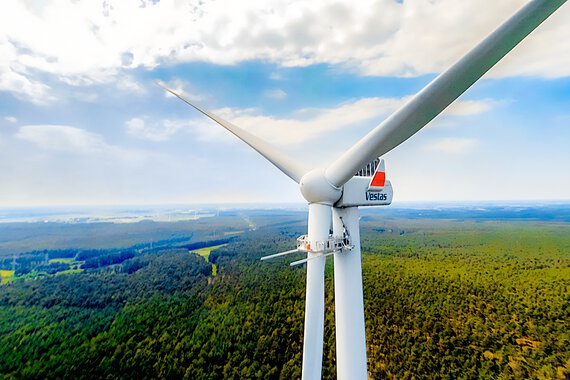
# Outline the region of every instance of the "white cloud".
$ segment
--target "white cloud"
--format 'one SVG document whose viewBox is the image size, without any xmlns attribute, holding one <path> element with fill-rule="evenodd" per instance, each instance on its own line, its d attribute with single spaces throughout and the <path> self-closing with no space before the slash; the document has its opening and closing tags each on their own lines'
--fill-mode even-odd
<svg viewBox="0 0 570 380">
<path fill-rule="evenodd" d="M 17 123 L 18 119 L 16 117 L 12 116 L 5 116 L 4 119 L 8 122 L 13 124 Z"/>
<path fill-rule="evenodd" d="M 153 141 L 166 141 L 183 127 L 188 125 L 188 121 L 179 121 L 165 120 L 158 122 L 149 121 L 148 117 L 137 117 L 129 120 L 125 123 L 126 130 L 129 135 L 142 139 Z"/>
<path fill-rule="evenodd" d="M 87 131 L 83 129 L 75 127 L 62 125 L 27 125 L 19 128 L 16 134 L 16 138 L 33 144 L 44 151 L 54 153 L 66 153 L 81 156 L 87 156 L 91 155 L 100 157 L 106 160 L 111 159 L 117 159 L 134 164 L 140 163 L 145 160 L 145 154 L 139 150 L 127 149 L 107 143 L 101 135 Z"/>
<path fill-rule="evenodd" d="M 147 89 L 130 76 L 121 76 L 117 82 L 117 88 L 125 92 L 137 95 L 141 95 L 147 93 Z"/>
<path fill-rule="evenodd" d="M 284 91 L 280 89 L 276 89 L 276 90 L 267 91 L 264 95 L 270 99 L 279 100 L 285 99 L 287 97 L 287 93 Z"/>
<path fill-rule="evenodd" d="M 207 1 L 160 1 L 141 4 L 140 0 L 126 0 L 119 2 L 82 2 L 63 0 L 47 0 L 40 3 L 6 0 L 0 18 L 0 90 L 8 91 L 36 103 L 45 103 L 52 100 L 49 86 L 43 83 L 38 73 L 52 74 L 69 85 L 82 85 L 109 82 L 130 69 L 139 67 L 152 68 L 164 63 L 172 64 L 194 61 L 204 61 L 219 64 L 233 64 L 246 60 L 264 60 L 287 66 L 303 66 L 319 63 L 336 64 L 362 74 L 410 76 L 440 72 L 467 51 L 523 4 L 525 0 L 486 1 L 476 0 L 425 0 L 398 2 L 391 0 L 361 0 L 356 7 L 351 1 L 256 0 L 245 2 L 229 0 Z M 565 5 L 490 75 L 497 76 L 522 75 L 557 77 L 570 75 L 570 6 Z M 117 86 L 136 92 L 142 89 L 128 80 Z"/>
<path fill-rule="evenodd" d="M 269 79 L 276 81 L 279 81 L 284 79 L 281 73 L 273 72 L 269 75 Z"/>
<path fill-rule="evenodd" d="M 12 71 L 13 72 L 4 72 L 0 73 L 0 90 L 14 93 L 19 99 L 37 104 L 44 104 L 53 102 L 55 98 L 49 94 L 50 87 L 40 82 L 28 79 L 26 76 L 20 73 Z"/>
<path fill-rule="evenodd" d="M 52 151 L 69 152 L 84 154 L 106 150 L 108 147 L 101 136 L 75 127 L 59 125 L 28 125 L 20 128 L 16 136 L 18 138 L 32 143 L 43 149 Z"/>
<path fill-rule="evenodd" d="M 131 147 L 128 141 L 120 145 L 111 142 L 99 134 L 75 127 L 62 125 L 28 125 L 20 128 L 14 136 L 6 135 L 0 154 L 0 198 L 4 205 L 65 204 L 87 204 L 91 203 L 106 204 L 113 203 L 134 204 L 169 202 L 175 198 L 172 193 L 178 196 L 194 189 L 191 181 L 207 164 L 208 160 L 192 156 L 190 152 L 184 151 L 173 156 L 168 150 L 161 151 L 157 149 L 146 151 Z M 195 169 L 188 162 L 197 165 Z M 179 160 L 182 154 L 185 160 Z"/>
<path fill-rule="evenodd" d="M 7 91 L 12 93 L 20 99 L 37 104 L 45 104 L 53 102 L 55 99 L 50 93 L 50 87 L 30 77 L 26 73 L 26 68 L 19 63 L 19 55 L 15 46 L 4 36 L 0 35 L 0 91 Z M 1 16 L 0 17 L 0 26 L 1 24 Z"/>
<path fill-rule="evenodd" d="M 427 146 L 428 151 L 449 154 L 462 154 L 467 153 L 473 149 L 479 141 L 477 139 L 461 138 L 445 138 L 437 141 Z"/>
</svg>

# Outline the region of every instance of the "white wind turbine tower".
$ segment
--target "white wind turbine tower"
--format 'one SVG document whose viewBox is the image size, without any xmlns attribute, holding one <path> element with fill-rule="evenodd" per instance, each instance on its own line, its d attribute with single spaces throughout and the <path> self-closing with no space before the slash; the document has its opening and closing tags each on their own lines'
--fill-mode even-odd
<svg viewBox="0 0 570 380">
<path fill-rule="evenodd" d="M 463 93 L 522 40 L 563 4 L 567 0 L 531 0 L 523 7 L 457 62 L 441 74 L 410 100 L 345 152 L 326 168 L 307 169 L 266 142 L 244 130 L 197 106 L 171 90 L 165 89 L 226 129 L 245 142 L 298 184 L 302 194 L 309 204 L 308 223 L 308 234 L 297 239 L 297 249 L 262 258 L 266 259 L 299 251 L 308 253 L 306 259 L 291 264 L 307 263 L 305 318 L 302 373 L 303 380 L 321 378 L 324 320 L 324 272 L 326 256 L 334 254 L 334 275 L 337 370 L 338 379 L 353 380 L 367 378 L 367 367 L 358 210 L 358 206 L 388 205 L 392 200 L 392 188 L 390 182 L 385 180 L 384 163 L 376 159 L 399 145 L 420 130 Z"/>
</svg>

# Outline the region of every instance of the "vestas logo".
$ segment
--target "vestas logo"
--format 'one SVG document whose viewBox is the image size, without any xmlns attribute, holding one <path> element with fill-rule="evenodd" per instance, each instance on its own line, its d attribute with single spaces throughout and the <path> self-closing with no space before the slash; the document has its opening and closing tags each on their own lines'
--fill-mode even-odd
<svg viewBox="0 0 570 380">
<path fill-rule="evenodd" d="M 386 179 L 386 175 L 384 171 L 379 171 L 375 172 L 373 177 L 370 183 L 369 187 L 384 187 L 385 185 Z"/>
<path fill-rule="evenodd" d="M 388 201 L 388 193 L 384 189 L 387 183 L 386 176 L 385 165 L 384 160 L 380 160 L 369 183 L 365 193 L 366 201 L 369 202 L 378 202 L 381 204 L 386 204 L 385 200 Z"/>
<path fill-rule="evenodd" d="M 368 191 L 366 193 L 366 200 L 369 201 L 383 201 L 387 200 L 387 194 L 385 193 Z"/>
<path fill-rule="evenodd" d="M 373 175 L 370 181 L 368 188 L 368 190 L 376 191 L 380 191 L 386 184 L 386 180 L 385 165 L 383 160 L 382 160 Z"/>
</svg>

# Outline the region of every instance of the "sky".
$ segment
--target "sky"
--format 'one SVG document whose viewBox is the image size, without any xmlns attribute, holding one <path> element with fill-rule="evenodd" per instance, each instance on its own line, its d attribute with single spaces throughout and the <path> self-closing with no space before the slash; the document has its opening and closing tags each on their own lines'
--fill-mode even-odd
<svg viewBox="0 0 570 380">
<path fill-rule="evenodd" d="M 392 0 L 330 1 L 122 0 L 118 1 L 34 0 L 3 0 L 0 15 L 0 207 L 71 205 L 120 205 L 218 203 L 286 203 L 304 201 L 296 184 L 239 140 L 154 84 L 158 80 L 204 107 L 264 139 L 310 167 L 325 167 L 525 4 L 526 0 Z M 570 9 L 567 3 L 434 121 L 409 140 L 386 155 L 387 176 L 394 186 L 394 202 L 529 200 L 553 201 L 570 200 Z"/>
</svg>

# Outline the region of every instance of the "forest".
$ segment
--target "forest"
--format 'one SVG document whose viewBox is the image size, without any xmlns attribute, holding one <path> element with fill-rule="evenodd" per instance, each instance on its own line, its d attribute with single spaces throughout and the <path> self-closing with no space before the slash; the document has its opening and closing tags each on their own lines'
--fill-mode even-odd
<svg viewBox="0 0 570 380">
<path fill-rule="evenodd" d="M 299 379 L 301 372 L 305 268 L 290 268 L 288 263 L 298 257 L 259 262 L 260 256 L 291 249 L 297 236 L 306 232 L 306 214 L 300 212 L 250 211 L 245 218 L 242 212 L 188 222 L 134 225 L 74 226 L 39 226 L 41 234 L 32 234 L 33 225 L 0 226 L 0 237 L 8 236 L 7 229 L 18 231 L 19 243 L 0 239 L 0 269 L 4 273 L 0 293 L 0 379 L 62 378 L 67 379 L 163 378 L 168 379 Z M 363 274 L 369 375 L 375 379 L 570 379 L 570 223 L 564 220 L 524 217 L 469 218 L 466 213 L 424 217 L 416 213 L 362 212 Z M 329 257 L 326 270 L 326 310 L 323 379 L 335 379 L 333 263 Z M 62 235 L 75 237 L 71 242 L 52 234 L 45 246 L 40 235 L 47 229 L 60 230 Z M 218 247 L 203 258 L 196 251 L 209 246 Z M 130 234 L 115 234 L 113 228 L 130 230 Z M 114 244 L 107 236 L 117 236 Z"/>
</svg>

